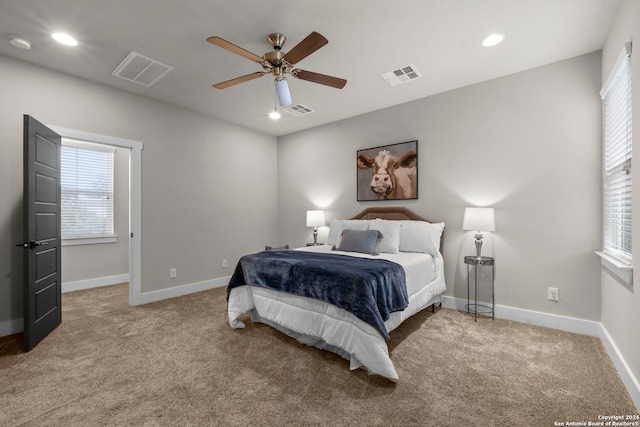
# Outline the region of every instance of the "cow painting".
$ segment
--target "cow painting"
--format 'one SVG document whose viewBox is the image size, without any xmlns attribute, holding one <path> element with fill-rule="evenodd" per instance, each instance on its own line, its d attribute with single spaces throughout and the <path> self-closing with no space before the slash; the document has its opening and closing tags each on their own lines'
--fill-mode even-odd
<svg viewBox="0 0 640 427">
<path fill-rule="evenodd" d="M 405 143 L 358 151 L 357 157 L 358 177 L 358 201 L 369 200 L 384 200 L 417 199 L 417 140 Z"/>
</svg>

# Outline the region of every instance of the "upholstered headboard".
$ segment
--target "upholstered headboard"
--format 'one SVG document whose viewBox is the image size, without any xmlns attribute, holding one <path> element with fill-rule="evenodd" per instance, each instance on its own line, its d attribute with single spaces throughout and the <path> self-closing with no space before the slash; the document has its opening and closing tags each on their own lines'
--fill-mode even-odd
<svg viewBox="0 0 640 427">
<path fill-rule="evenodd" d="M 406 220 L 423 221 L 431 223 L 435 222 L 424 218 L 405 207 L 369 207 L 350 219 L 357 220 L 370 220 L 374 219 L 395 220 Z M 440 252 L 443 253 L 444 232 L 441 234 L 440 241 Z"/>
<path fill-rule="evenodd" d="M 421 221 L 432 222 L 416 214 L 407 208 L 403 207 L 372 207 L 364 210 L 351 219 L 367 220 L 379 218 L 379 219 L 394 220 L 417 220 Z"/>
</svg>

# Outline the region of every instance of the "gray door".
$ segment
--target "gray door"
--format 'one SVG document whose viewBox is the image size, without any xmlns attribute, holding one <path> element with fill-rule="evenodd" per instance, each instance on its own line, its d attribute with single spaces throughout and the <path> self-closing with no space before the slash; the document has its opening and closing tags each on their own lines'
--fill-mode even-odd
<svg viewBox="0 0 640 427">
<path fill-rule="evenodd" d="M 34 347 L 61 323 L 61 287 L 60 190 L 60 151 L 61 137 L 31 117 L 24 115 L 24 223 L 23 227 L 24 277 L 24 348 L 27 352 Z"/>
</svg>

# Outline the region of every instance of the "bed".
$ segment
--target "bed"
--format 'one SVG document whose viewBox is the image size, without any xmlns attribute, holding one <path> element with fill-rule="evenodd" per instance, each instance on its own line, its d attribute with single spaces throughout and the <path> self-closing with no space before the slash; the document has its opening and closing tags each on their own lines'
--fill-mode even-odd
<svg viewBox="0 0 640 427">
<path fill-rule="evenodd" d="M 367 209 L 349 220 L 332 220 L 326 244 L 281 251 L 267 252 L 249 255 L 241 258 L 227 288 L 229 325 L 234 329 L 246 327 L 240 317 L 248 312 L 252 321 L 267 324 L 305 344 L 336 353 L 350 362 L 350 369 L 366 368 L 370 374 L 382 376 L 396 382 L 399 378 L 389 355 L 387 344 L 388 334 L 409 317 L 426 308 L 441 303 L 441 294 L 446 290 L 442 252 L 443 223 L 433 223 L 405 208 L 380 207 Z M 385 283 L 396 283 L 400 274 L 406 286 L 405 290 L 385 297 L 390 307 L 384 307 L 378 302 L 380 313 L 370 313 L 378 323 L 362 315 L 363 310 L 352 308 L 353 295 L 349 296 L 347 303 L 322 296 L 305 296 L 296 294 L 298 287 L 305 287 L 305 281 L 324 280 L 324 276 L 308 273 L 292 288 L 276 289 L 275 282 L 289 282 L 290 271 L 269 272 L 268 280 L 262 280 L 264 269 L 282 259 L 283 265 L 298 264 L 287 260 L 293 257 L 306 259 L 304 265 L 316 262 L 316 258 L 325 262 L 336 260 L 335 268 L 317 267 L 323 272 L 333 270 L 343 272 L 337 265 L 348 264 L 389 267 L 388 275 L 376 274 Z M 374 253 L 365 253 L 371 249 L 369 237 L 377 234 Z M 379 299 L 380 290 L 387 286 L 378 284 L 373 293 Z M 337 279 L 343 283 L 352 283 L 355 279 Z M 359 242 L 368 239 L 363 252 Z M 332 278 L 327 278 L 323 286 L 332 289 L 328 283 Z M 356 300 L 366 300 L 371 295 L 366 295 Z M 392 270 L 392 265 L 403 271 Z M 363 272 L 363 278 L 372 276 Z"/>
</svg>

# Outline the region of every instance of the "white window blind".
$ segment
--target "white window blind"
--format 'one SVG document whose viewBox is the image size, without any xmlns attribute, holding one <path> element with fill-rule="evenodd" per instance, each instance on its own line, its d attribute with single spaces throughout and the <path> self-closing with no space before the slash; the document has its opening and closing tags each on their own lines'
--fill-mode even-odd
<svg viewBox="0 0 640 427">
<path fill-rule="evenodd" d="M 61 150 L 61 238 L 66 239 L 97 238 L 114 236 L 113 172 L 114 153 L 111 149 L 93 144 L 67 140 L 63 140 Z"/>
<path fill-rule="evenodd" d="M 632 116 L 631 69 L 631 42 L 627 44 L 601 92 L 601 96 L 603 100 L 604 143 L 603 182 L 604 187 L 603 196 L 603 231 L 604 253 L 627 263 L 631 263 L 632 239 Z"/>
</svg>

